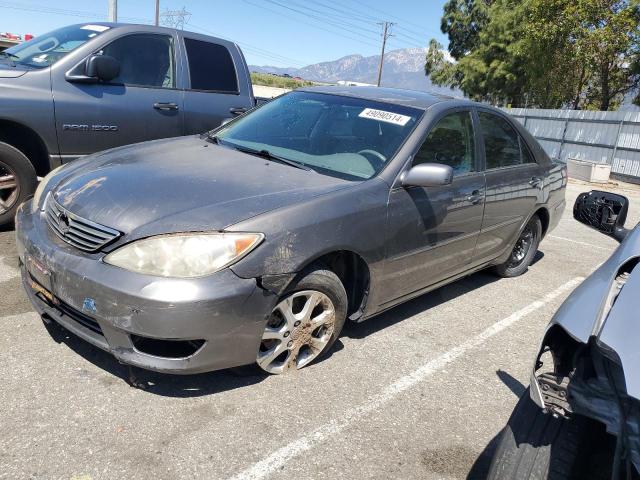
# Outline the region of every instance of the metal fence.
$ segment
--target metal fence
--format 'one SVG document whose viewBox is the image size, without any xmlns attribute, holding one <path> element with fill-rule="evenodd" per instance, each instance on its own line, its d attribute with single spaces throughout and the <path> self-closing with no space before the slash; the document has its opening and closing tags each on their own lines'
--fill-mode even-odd
<svg viewBox="0 0 640 480">
<path fill-rule="evenodd" d="M 631 177 L 636 181 L 640 180 L 640 112 L 615 112 L 531 109 L 504 109 L 522 123 L 533 136 L 537 138 L 550 157 L 566 162 L 568 158 L 578 159 L 598 163 L 611 164 L 613 173 Z"/>
</svg>

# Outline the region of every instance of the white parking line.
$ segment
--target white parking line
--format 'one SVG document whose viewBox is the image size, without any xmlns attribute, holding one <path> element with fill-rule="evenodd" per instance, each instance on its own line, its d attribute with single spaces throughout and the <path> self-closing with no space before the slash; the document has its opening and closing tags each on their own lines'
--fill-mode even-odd
<svg viewBox="0 0 640 480">
<path fill-rule="evenodd" d="M 509 316 L 495 323 L 481 333 L 444 353 L 401 378 L 367 401 L 357 406 L 346 410 L 342 416 L 297 439 L 285 446 L 275 451 L 242 472 L 232 477 L 232 480 L 256 480 L 266 478 L 283 467 L 291 460 L 332 436 L 336 435 L 356 421 L 373 411 L 378 409 L 405 391 L 432 375 L 464 354 L 468 351 L 481 345 L 489 339 L 578 285 L 584 277 L 576 277 L 562 285 L 539 300 L 535 301 Z"/>
<path fill-rule="evenodd" d="M 0 256 L 0 282 L 4 282 L 10 280 L 19 276 L 19 272 L 16 268 L 11 266 L 7 264 L 5 257 Z"/>
<path fill-rule="evenodd" d="M 551 238 L 553 238 L 570 242 L 593 248 L 604 250 L 611 252 L 613 248 L 609 247 L 605 247 L 585 242 L 579 241 L 564 237 L 553 235 L 547 235 Z"/>
</svg>

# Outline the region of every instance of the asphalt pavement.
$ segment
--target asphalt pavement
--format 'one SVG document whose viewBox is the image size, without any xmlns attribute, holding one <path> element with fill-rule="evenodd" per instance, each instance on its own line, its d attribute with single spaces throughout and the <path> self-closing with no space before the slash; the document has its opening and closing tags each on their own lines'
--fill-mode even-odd
<svg viewBox="0 0 640 480">
<path fill-rule="evenodd" d="M 618 243 L 572 220 L 571 207 L 577 194 L 593 187 L 573 182 L 567 190 L 568 207 L 559 226 L 542 242 L 534 264 L 521 278 L 501 279 L 483 271 L 409 302 L 364 323 L 348 325 L 329 356 L 313 366 L 286 376 L 240 376 L 227 371 L 182 377 L 135 370 L 148 389 L 131 388 L 127 382 L 128 369 L 109 356 L 55 326 L 46 327 L 28 303 L 20 284 L 13 231 L 0 232 L 0 476 L 9 479 L 289 479 L 401 479 L 483 478 L 496 438 L 526 386 L 534 357 L 547 322 L 572 289 L 610 255 Z M 628 186 L 616 190 L 631 198 L 628 226 L 640 221 L 640 188 Z"/>
</svg>

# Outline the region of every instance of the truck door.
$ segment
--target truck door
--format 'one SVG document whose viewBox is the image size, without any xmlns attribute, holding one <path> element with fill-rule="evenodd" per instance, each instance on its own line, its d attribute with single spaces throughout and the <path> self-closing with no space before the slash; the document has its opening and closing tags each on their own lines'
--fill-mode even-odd
<svg viewBox="0 0 640 480">
<path fill-rule="evenodd" d="M 185 93 L 184 105 L 185 109 L 185 134 L 201 133 L 217 127 L 226 119 L 231 118 L 244 112 L 253 107 L 253 99 L 249 76 L 244 60 L 236 47 L 232 44 L 222 41 L 217 43 L 194 34 L 185 34 L 184 41 L 188 66 L 188 87 Z"/>
<path fill-rule="evenodd" d="M 178 136 L 183 133 L 182 92 L 176 88 L 177 73 L 175 48 L 176 38 L 169 34 L 134 33 L 117 38 L 96 52 L 116 58 L 120 64 L 120 75 L 109 83 L 70 83 L 63 74 L 53 78 L 53 92 L 57 134 L 63 161 L 79 156 L 123 145 L 161 138 Z"/>
</svg>

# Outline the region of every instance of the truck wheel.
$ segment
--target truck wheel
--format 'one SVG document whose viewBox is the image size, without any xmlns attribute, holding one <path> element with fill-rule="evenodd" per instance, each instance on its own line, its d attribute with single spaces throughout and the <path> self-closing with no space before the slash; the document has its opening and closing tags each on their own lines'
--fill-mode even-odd
<svg viewBox="0 0 640 480">
<path fill-rule="evenodd" d="M 0 228 L 9 224 L 13 221 L 18 206 L 32 196 L 37 186 L 37 176 L 34 167 L 26 156 L 19 150 L 5 143 L 0 142 Z"/>
<path fill-rule="evenodd" d="M 536 253 L 542 236 L 542 225 L 538 216 L 534 215 L 529 221 L 521 233 L 516 243 L 508 260 L 504 263 L 495 267 L 496 273 L 500 276 L 506 278 L 516 277 L 526 272 Z"/>
<path fill-rule="evenodd" d="M 564 480 L 577 478 L 602 479 L 610 478 L 611 474 L 606 461 L 592 462 L 587 460 L 595 455 L 588 444 L 597 436 L 591 433 L 593 424 L 587 419 L 577 415 L 569 420 L 555 417 L 543 411 L 531 400 L 528 388 L 520 399 L 502 433 L 490 466 L 488 480 L 544 480 Z"/>
</svg>

